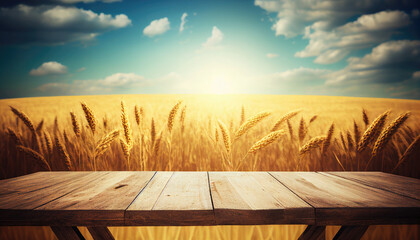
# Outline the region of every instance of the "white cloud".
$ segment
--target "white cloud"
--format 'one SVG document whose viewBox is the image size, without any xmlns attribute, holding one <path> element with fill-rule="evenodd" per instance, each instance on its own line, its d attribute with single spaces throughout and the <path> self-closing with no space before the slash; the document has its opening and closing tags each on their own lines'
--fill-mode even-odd
<svg viewBox="0 0 420 240">
<path fill-rule="evenodd" d="M 7 44 L 24 44 L 28 43 L 37 44 L 61 44 L 74 41 L 88 41 L 105 32 L 125 27 L 131 25 L 131 21 L 125 14 L 121 14 L 114 16 L 102 13 L 96 13 L 92 11 L 69 6 L 53 6 L 49 5 L 31 6 L 21 4 L 11 8 L 0 8 L 0 30 L 2 33 L 0 37 L 0 43 Z"/>
<path fill-rule="evenodd" d="M 295 56 L 300 57 L 309 57 L 316 56 L 315 63 L 328 64 L 336 62 L 344 58 L 353 50 L 366 48 L 389 39 L 394 32 L 410 24 L 409 14 L 399 11 L 382 11 L 382 12 L 360 16 L 357 20 L 353 21 L 329 31 L 325 31 L 324 22 L 317 22 L 310 26 L 306 27 L 305 38 L 309 38 L 309 43 L 304 50 L 296 53 Z"/>
<path fill-rule="evenodd" d="M 305 27 L 310 25 L 315 22 L 323 22 L 326 31 L 344 24 L 350 18 L 361 14 L 377 12 L 390 9 L 400 10 L 414 7 L 419 4 L 414 1 L 386 0 L 357 1 L 357 3 L 353 0 L 342 0 L 338 1 L 324 0 L 311 1 L 305 0 L 255 0 L 255 5 L 269 12 L 277 12 L 277 19 L 272 28 L 275 32 L 276 36 L 282 35 L 288 37 L 293 37 L 304 33 Z"/>
<path fill-rule="evenodd" d="M 205 48 L 210 48 L 215 47 L 220 44 L 224 37 L 224 35 L 215 25 L 212 30 L 212 35 L 208 38 L 206 42 L 201 45 Z"/>
<path fill-rule="evenodd" d="M 182 14 L 181 18 L 181 22 L 179 30 L 179 32 L 183 32 L 185 23 L 187 22 L 186 18 L 188 15 L 186 12 Z"/>
<path fill-rule="evenodd" d="M 146 27 L 144 28 L 143 33 L 145 35 L 149 37 L 154 37 L 154 36 L 163 34 L 170 29 L 170 23 L 167 17 L 159 19 L 155 20 L 154 20 Z"/>
<path fill-rule="evenodd" d="M 33 76 L 53 75 L 63 74 L 67 73 L 67 67 L 59 63 L 54 61 L 49 61 L 51 62 L 46 62 L 44 63 L 36 69 L 32 69 L 29 74 Z"/>
<path fill-rule="evenodd" d="M 278 54 L 272 53 L 268 53 L 267 52 L 266 57 L 272 59 L 270 58 L 274 58 L 278 57 Z"/>
<path fill-rule="evenodd" d="M 371 50 L 373 51 L 361 58 L 352 57 L 348 59 L 348 65 L 344 69 L 331 73 L 327 78 L 327 84 L 334 85 L 339 85 L 365 83 L 394 83 L 401 82 L 416 76 L 416 72 L 420 64 L 420 41 L 412 40 L 400 40 L 398 41 L 391 41 L 383 43 Z"/>
<path fill-rule="evenodd" d="M 78 69 L 77 72 L 81 72 L 86 70 L 86 67 L 82 67 Z"/>
<path fill-rule="evenodd" d="M 70 83 L 54 82 L 41 85 L 37 89 L 42 92 L 47 93 L 50 95 L 69 95 L 92 94 L 96 94 L 113 93 L 117 92 L 131 89 L 137 87 L 143 86 L 147 81 L 144 77 L 137 75 L 133 73 L 117 73 L 107 77 L 103 79 L 91 80 L 76 80 Z"/>
</svg>

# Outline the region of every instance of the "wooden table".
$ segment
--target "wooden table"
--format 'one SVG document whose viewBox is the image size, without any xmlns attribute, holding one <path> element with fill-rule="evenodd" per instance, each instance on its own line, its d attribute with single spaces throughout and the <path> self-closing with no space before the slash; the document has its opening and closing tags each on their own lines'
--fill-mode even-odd
<svg viewBox="0 0 420 240">
<path fill-rule="evenodd" d="M 342 225 L 334 239 L 359 239 L 370 225 L 381 224 L 420 224 L 420 180 L 378 172 L 133 172 L 115 172 L 42 172 L 0 181 L 0 226 L 50 226 L 59 239 L 83 239 L 76 226 L 87 226 L 94 239 L 114 239 L 106 226 L 167 226 L 232 225 L 291 224 L 302 224 L 309 225 L 299 239 L 318 239 L 325 238 L 325 225 Z"/>
</svg>

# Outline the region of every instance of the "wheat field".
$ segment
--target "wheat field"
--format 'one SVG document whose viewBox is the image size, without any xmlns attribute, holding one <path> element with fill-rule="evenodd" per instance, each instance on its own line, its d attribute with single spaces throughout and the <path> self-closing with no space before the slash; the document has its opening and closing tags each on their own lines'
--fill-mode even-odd
<svg viewBox="0 0 420 240">
<path fill-rule="evenodd" d="M 108 96 L 84 96 L 8 99 L 0 100 L 0 160 L 0 178 L 9 178 L 41 170 L 134 170 L 249 171 L 289 171 L 376 170 L 420 178 L 419 146 L 420 122 L 420 101 L 412 100 L 311 96 L 242 95 L 112 95 Z M 283 226 L 223 226 L 201 227 L 110 227 L 111 232 L 118 239 L 296 239 L 306 227 L 301 225 Z M 419 225 L 406 226 L 371 226 L 362 239 L 419 239 Z M 52 231 L 47 227 L 0 227 L 0 239 L 55 239 Z M 327 228 L 327 239 L 331 239 L 339 227 L 332 226 Z M 83 227 L 82 234 L 91 237 Z"/>
</svg>

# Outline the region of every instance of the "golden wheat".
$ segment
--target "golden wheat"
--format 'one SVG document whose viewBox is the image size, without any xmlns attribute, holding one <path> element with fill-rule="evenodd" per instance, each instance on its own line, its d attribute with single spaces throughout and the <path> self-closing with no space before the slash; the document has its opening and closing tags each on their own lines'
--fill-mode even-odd
<svg viewBox="0 0 420 240">
<path fill-rule="evenodd" d="M 392 137 L 397 131 L 400 127 L 408 118 L 410 114 L 410 112 L 406 112 L 397 117 L 394 121 L 390 123 L 388 127 L 381 133 L 376 142 L 373 148 L 372 153 L 372 157 L 376 157 L 378 153 L 382 151 L 384 147 L 389 141 Z"/>
<path fill-rule="evenodd" d="M 362 152 L 367 148 L 368 144 L 369 144 L 375 140 L 375 136 L 381 131 L 390 112 L 391 111 L 387 111 L 377 117 L 370 125 L 365 132 L 360 140 L 357 150 L 358 152 Z"/>
<path fill-rule="evenodd" d="M 50 135 L 46 132 L 44 132 L 45 146 L 46 144 L 47 152 L 50 154 L 48 155 L 52 155 L 53 151 L 53 145 Z"/>
<path fill-rule="evenodd" d="M 36 131 L 34 127 L 34 125 L 30 118 L 23 112 L 11 106 L 9 106 L 14 114 L 20 119 L 24 122 L 24 123 L 34 135 L 36 135 Z"/>
<path fill-rule="evenodd" d="M 130 154 L 130 150 L 129 146 L 125 141 L 124 139 L 120 139 L 121 149 L 122 147 L 123 153 L 127 163 L 129 163 Z"/>
<path fill-rule="evenodd" d="M 369 120 L 367 112 L 363 107 L 362 111 L 362 115 L 363 121 L 366 127 L 367 126 L 369 125 Z"/>
<path fill-rule="evenodd" d="M 360 132 L 359 127 L 355 120 L 354 121 L 354 135 L 355 145 L 356 147 L 359 143 L 360 139 Z"/>
<path fill-rule="evenodd" d="M 333 121 L 330 126 L 328 130 L 326 139 L 323 143 L 322 148 L 322 154 L 325 155 L 331 143 L 333 137 L 335 126 Z"/>
<path fill-rule="evenodd" d="M 311 123 L 315 121 L 318 117 L 318 115 L 314 115 L 310 120 L 309 123 Z"/>
<path fill-rule="evenodd" d="M 245 109 L 243 105 L 242 105 L 241 109 L 241 113 L 240 124 L 241 126 L 245 121 Z"/>
<path fill-rule="evenodd" d="M 74 112 L 70 112 L 71 119 L 73 128 L 73 130 L 76 136 L 79 137 L 81 133 L 80 125 Z"/>
<path fill-rule="evenodd" d="M 128 116 L 125 105 L 124 101 L 121 101 L 121 119 L 122 125 L 124 132 L 125 141 L 128 145 L 129 149 L 131 149 L 133 144 L 132 140 L 132 136 L 131 129 Z"/>
<path fill-rule="evenodd" d="M 135 117 L 137 125 L 140 126 L 141 120 L 140 111 L 138 106 L 136 104 L 134 110 L 135 114 Z"/>
<path fill-rule="evenodd" d="M 59 159 L 63 162 L 66 168 L 66 170 L 71 170 L 72 166 L 70 158 L 64 146 L 60 141 L 58 137 L 56 137 L 55 140 L 55 146 L 59 155 Z"/>
<path fill-rule="evenodd" d="M 25 153 L 28 156 L 35 160 L 36 160 L 36 162 L 42 169 L 46 170 L 51 171 L 51 167 L 42 155 L 30 148 L 25 147 L 21 145 L 19 145 L 15 147 L 17 147 L 18 151 Z"/>
<path fill-rule="evenodd" d="M 151 124 L 150 134 L 151 136 L 151 145 L 152 147 L 154 143 L 156 138 L 156 132 L 154 120 L 152 117 Z"/>
<path fill-rule="evenodd" d="M 280 125 L 284 122 L 291 119 L 292 118 L 302 111 L 301 109 L 297 109 L 299 110 L 295 110 L 287 113 L 280 118 L 274 125 L 271 131 L 275 131 L 279 129 Z"/>
<path fill-rule="evenodd" d="M 119 129 L 115 129 L 106 135 L 101 139 L 99 141 L 96 146 L 95 153 L 95 157 L 99 157 L 108 150 L 112 142 L 117 139 L 120 133 L 120 131 Z"/>
<path fill-rule="evenodd" d="M 85 117 L 91 130 L 93 134 L 95 134 L 96 126 L 96 119 L 92 111 L 87 105 L 86 103 L 82 102 L 81 105 L 83 110 L 85 114 Z"/>
<path fill-rule="evenodd" d="M 270 115 L 272 113 L 264 111 L 266 112 L 261 112 L 255 115 L 244 122 L 235 133 L 235 139 L 237 139 L 244 134 L 253 127 L 257 125 L 262 120 Z"/>
<path fill-rule="evenodd" d="M 322 143 L 323 144 L 326 141 L 327 137 L 325 136 L 317 136 L 319 137 L 315 137 L 308 141 L 304 146 L 299 149 L 299 154 L 302 155 L 306 154 L 307 153 L 313 149 L 320 147 Z"/>
<path fill-rule="evenodd" d="M 44 120 L 43 118 L 37 126 L 36 129 L 36 133 L 39 135 L 42 131 L 44 124 Z"/>
<path fill-rule="evenodd" d="M 249 150 L 248 153 L 255 153 L 256 151 L 261 149 L 272 143 L 281 136 L 285 134 L 285 131 L 283 130 L 279 130 L 277 131 L 271 132 L 253 145 Z"/>
<path fill-rule="evenodd" d="M 299 142 L 303 142 L 303 140 L 304 140 L 307 133 L 307 127 L 303 118 L 303 116 L 300 120 L 299 129 Z"/>
<path fill-rule="evenodd" d="M 171 132 L 174 125 L 174 120 L 180 106 L 182 102 L 183 101 L 178 101 L 173 107 L 170 112 L 168 116 L 168 121 L 167 123 L 168 131 Z"/>
<path fill-rule="evenodd" d="M 292 141 L 294 137 L 293 136 L 293 129 L 291 124 L 289 120 L 285 121 L 287 122 L 290 138 Z"/>
<path fill-rule="evenodd" d="M 226 150 L 228 154 L 231 152 L 231 140 L 229 132 L 225 124 L 219 120 L 218 123 L 219 127 L 221 131 L 224 145 Z"/>
</svg>

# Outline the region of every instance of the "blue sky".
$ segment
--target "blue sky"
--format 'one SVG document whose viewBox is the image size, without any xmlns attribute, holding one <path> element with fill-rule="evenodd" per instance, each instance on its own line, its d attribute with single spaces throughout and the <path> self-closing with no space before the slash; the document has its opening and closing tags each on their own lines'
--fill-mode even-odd
<svg viewBox="0 0 420 240">
<path fill-rule="evenodd" d="M 198 93 L 222 94 L 229 93 L 319 95 L 379 97 L 420 99 L 420 63 L 419 4 L 415 1 L 364 1 L 357 4 L 350 0 L 336 1 L 275 0 L 237 1 L 190 1 L 70 0 L 7 0 L 0 3 L 0 98 L 66 95 L 111 94 Z"/>
</svg>

